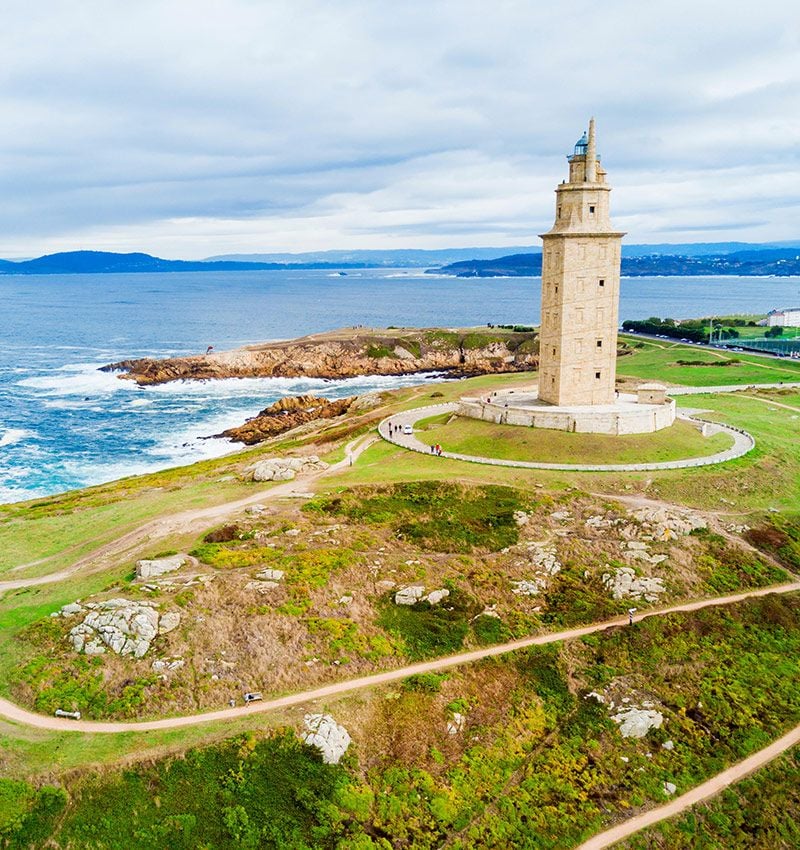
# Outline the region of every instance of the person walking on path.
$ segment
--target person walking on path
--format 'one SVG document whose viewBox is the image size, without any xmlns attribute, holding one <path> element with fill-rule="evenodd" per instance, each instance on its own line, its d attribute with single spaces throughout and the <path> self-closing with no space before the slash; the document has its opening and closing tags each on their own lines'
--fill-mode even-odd
<svg viewBox="0 0 800 850">
<path fill-rule="evenodd" d="M 633 618 L 637 610 L 637 608 L 630 608 L 628 609 L 629 621 L 629 625 L 631 625 L 632 626 L 634 621 Z"/>
</svg>

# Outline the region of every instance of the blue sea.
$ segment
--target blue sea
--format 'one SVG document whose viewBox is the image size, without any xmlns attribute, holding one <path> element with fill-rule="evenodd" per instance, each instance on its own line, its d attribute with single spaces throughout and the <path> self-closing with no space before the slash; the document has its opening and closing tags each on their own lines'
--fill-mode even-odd
<svg viewBox="0 0 800 850">
<path fill-rule="evenodd" d="M 347 326 L 461 326 L 494 323 L 539 323 L 539 279 L 453 279 L 404 270 L 364 270 L 341 275 L 328 271 L 292 271 L 0 277 L 0 502 L 12 502 L 220 455 L 236 448 L 222 439 L 202 439 L 243 421 L 283 395 L 312 392 L 333 398 L 371 390 L 419 383 L 420 376 L 400 378 L 362 377 L 345 381 L 298 379 L 233 379 L 214 382 L 183 382 L 144 388 L 97 369 L 104 364 L 126 358 L 201 353 L 211 344 L 216 350 Z M 800 303 L 800 278 L 642 278 L 622 280 L 620 319 L 659 316 L 682 317 L 764 311 Z"/>
</svg>

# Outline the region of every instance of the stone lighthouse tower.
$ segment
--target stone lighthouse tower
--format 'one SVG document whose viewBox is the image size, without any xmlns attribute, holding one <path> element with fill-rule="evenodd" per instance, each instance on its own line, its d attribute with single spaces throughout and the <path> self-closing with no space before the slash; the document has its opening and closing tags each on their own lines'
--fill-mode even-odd
<svg viewBox="0 0 800 850">
<path fill-rule="evenodd" d="M 543 235 L 542 302 L 538 400 L 560 406 L 614 404 L 621 244 L 623 233 L 613 230 L 609 216 L 610 188 L 596 152 L 595 123 L 592 117 L 588 130 L 576 144 L 573 155 L 569 157 L 569 180 L 556 188 L 556 219 L 551 230 Z"/>
</svg>

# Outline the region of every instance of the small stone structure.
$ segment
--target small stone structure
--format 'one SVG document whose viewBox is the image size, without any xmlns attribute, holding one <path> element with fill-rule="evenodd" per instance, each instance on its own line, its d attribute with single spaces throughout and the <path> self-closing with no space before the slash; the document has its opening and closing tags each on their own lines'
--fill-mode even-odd
<svg viewBox="0 0 800 850">
<path fill-rule="evenodd" d="M 656 382 L 651 382 L 640 385 L 637 389 L 638 404 L 649 404 L 662 405 L 668 403 L 666 386 Z"/>
</svg>

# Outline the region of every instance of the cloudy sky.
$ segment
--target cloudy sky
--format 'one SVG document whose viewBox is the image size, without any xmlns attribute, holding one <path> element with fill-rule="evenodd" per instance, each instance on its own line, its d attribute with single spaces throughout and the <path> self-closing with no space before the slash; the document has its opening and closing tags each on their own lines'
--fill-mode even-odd
<svg viewBox="0 0 800 850">
<path fill-rule="evenodd" d="M 234 252 L 532 244 L 553 219 L 553 189 L 566 173 L 565 157 L 593 114 L 597 117 L 600 153 L 612 184 L 614 220 L 632 242 L 800 240 L 800 18 L 795 0 L 670 0 L 658 3 L 635 0 L 541 2 L 534 0 L 247 0 L 4 0 L 0 30 L 0 257 L 21 257 L 69 249 L 143 250 L 163 256 L 192 258 Z"/>
</svg>

